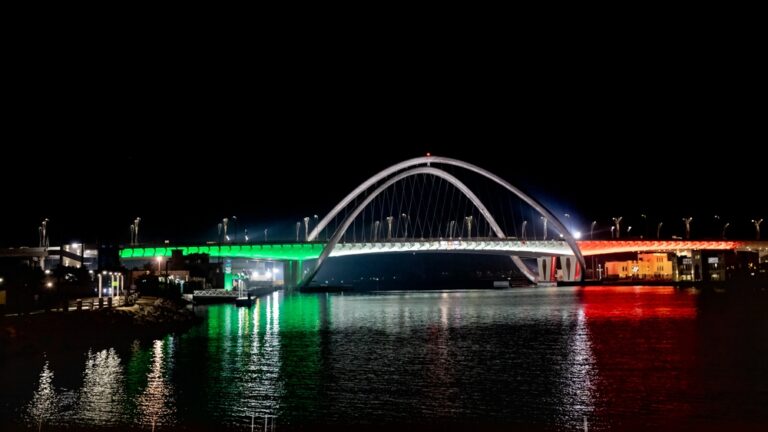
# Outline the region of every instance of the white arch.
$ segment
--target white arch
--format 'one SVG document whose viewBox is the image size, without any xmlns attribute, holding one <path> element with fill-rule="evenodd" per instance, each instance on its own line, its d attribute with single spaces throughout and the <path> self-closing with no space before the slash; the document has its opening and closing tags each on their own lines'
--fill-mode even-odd
<svg viewBox="0 0 768 432">
<path fill-rule="evenodd" d="M 430 174 L 444 179 L 453 185 L 463 193 L 478 209 L 488 222 L 492 229 L 500 239 L 506 238 L 505 234 L 484 205 L 479 199 L 468 187 L 455 177 L 444 171 L 436 168 L 426 167 L 419 167 L 398 174 L 391 178 L 381 185 L 360 204 L 355 209 L 343 222 L 336 230 L 318 258 L 314 267 L 307 275 L 302 282 L 302 286 L 312 280 L 324 261 L 330 254 L 346 231 L 349 226 L 364 208 L 383 191 L 393 184 L 407 177 L 419 174 Z"/>
<path fill-rule="evenodd" d="M 308 238 L 309 242 L 315 240 L 318 235 L 344 208 L 372 185 L 396 172 L 409 167 L 425 164 L 444 164 L 456 166 L 475 172 L 497 183 L 513 193 L 532 207 L 543 216 L 547 218 L 563 236 L 579 261 L 582 269 L 586 268 L 585 260 L 575 240 L 562 223 L 542 205 L 506 181 L 492 173 L 475 165 L 460 160 L 439 156 L 427 156 L 409 159 L 391 166 L 374 175 L 351 192 L 332 209 L 311 232 Z M 530 274 L 529 270 L 526 275 Z"/>
<path fill-rule="evenodd" d="M 463 183 L 452 175 L 440 169 L 429 167 L 421 167 L 408 170 L 398 174 L 391 178 L 381 185 L 372 193 L 347 216 L 341 225 L 336 230 L 318 258 L 313 269 L 303 278 L 301 285 L 303 286 L 311 281 L 325 260 L 331 253 L 354 220 L 366 206 L 382 192 L 395 183 L 407 177 L 419 174 L 430 174 L 444 179 L 453 185 L 470 200 L 486 219 L 492 229 L 498 238 L 502 239 L 506 238 L 504 232 L 484 205 L 476 195 Z M 530 279 L 532 274 L 519 259 L 516 262 L 513 257 L 514 262 L 526 275 Z"/>
</svg>

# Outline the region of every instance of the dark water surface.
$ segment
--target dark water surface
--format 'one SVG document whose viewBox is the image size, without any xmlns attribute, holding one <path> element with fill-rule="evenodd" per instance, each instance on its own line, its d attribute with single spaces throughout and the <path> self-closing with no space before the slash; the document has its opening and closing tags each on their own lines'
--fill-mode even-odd
<svg viewBox="0 0 768 432">
<path fill-rule="evenodd" d="M 768 430 L 768 293 L 762 291 L 734 294 L 675 289 L 670 287 L 571 287 L 473 291 L 287 295 L 278 293 L 262 298 L 250 309 L 226 305 L 197 308 L 206 320 L 188 332 L 153 341 L 116 341 L 114 348 L 81 352 L 52 352 L 6 360 L 0 367 L 0 427 L 4 429 L 112 428 L 116 430 L 222 429 L 243 430 L 263 430 L 265 415 L 281 430 L 396 428 L 412 429 L 583 430 L 585 421 L 590 430 Z"/>
</svg>

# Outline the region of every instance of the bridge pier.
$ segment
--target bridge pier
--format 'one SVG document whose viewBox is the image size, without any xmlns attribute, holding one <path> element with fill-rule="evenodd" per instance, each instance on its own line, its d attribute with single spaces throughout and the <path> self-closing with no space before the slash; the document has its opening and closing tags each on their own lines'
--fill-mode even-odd
<svg viewBox="0 0 768 432">
<path fill-rule="evenodd" d="M 539 276 L 539 282 L 551 282 L 556 281 L 556 257 L 537 257 L 537 265 Z"/>
<path fill-rule="evenodd" d="M 581 280 L 581 268 L 579 263 L 575 256 L 561 256 L 560 259 L 562 274 L 561 280 L 567 282 L 573 282 Z"/>
<path fill-rule="evenodd" d="M 289 260 L 284 262 L 284 290 L 291 290 L 295 289 L 299 287 L 301 283 L 303 274 L 303 260 Z"/>
</svg>

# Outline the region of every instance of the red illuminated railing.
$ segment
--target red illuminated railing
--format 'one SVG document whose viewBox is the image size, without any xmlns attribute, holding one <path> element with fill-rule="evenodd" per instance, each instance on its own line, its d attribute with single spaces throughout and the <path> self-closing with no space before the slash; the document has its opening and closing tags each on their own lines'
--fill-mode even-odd
<svg viewBox="0 0 768 432">
<path fill-rule="evenodd" d="M 656 252 L 690 250 L 733 250 L 746 247 L 746 242 L 740 241 L 700 241 L 678 240 L 660 240 L 656 241 L 648 240 L 631 240 L 625 241 L 621 240 L 611 241 L 587 241 L 577 241 L 582 254 L 586 256 L 591 255 L 630 252 Z"/>
</svg>

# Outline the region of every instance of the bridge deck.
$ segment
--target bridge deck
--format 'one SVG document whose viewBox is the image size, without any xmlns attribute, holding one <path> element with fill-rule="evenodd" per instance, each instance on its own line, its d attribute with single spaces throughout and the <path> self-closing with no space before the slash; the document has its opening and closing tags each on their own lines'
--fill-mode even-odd
<svg viewBox="0 0 768 432">
<path fill-rule="evenodd" d="M 470 252 L 508 254 L 535 256 L 548 255 L 556 256 L 573 255 L 565 242 L 557 240 L 530 240 L 481 238 L 483 239 L 442 239 L 432 240 L 396 239 L 389 241 L 358 243 L 340 243 L 330 256 L 344 256 L 377 253 L 400 252 Z M 325 242 L 302 242 L 298 243 L 276 243 L 143 247 L 123 248 L 120 253 L 121 259 L 142 259 L 171 256 L 173 250 L 181 250 L 184 255 L 202 253 L 215 257 L 285 260 L 304 260 L 317 258 L 325 246 Z M 579 241 L 578 244 L 584 256 L 629 252 L 676 252 L 684 250 L 731 250 L 768 252 L 768 241 L 735 241 L 639 240 L 605 240 L 601 241 Z"/>
</svg>

